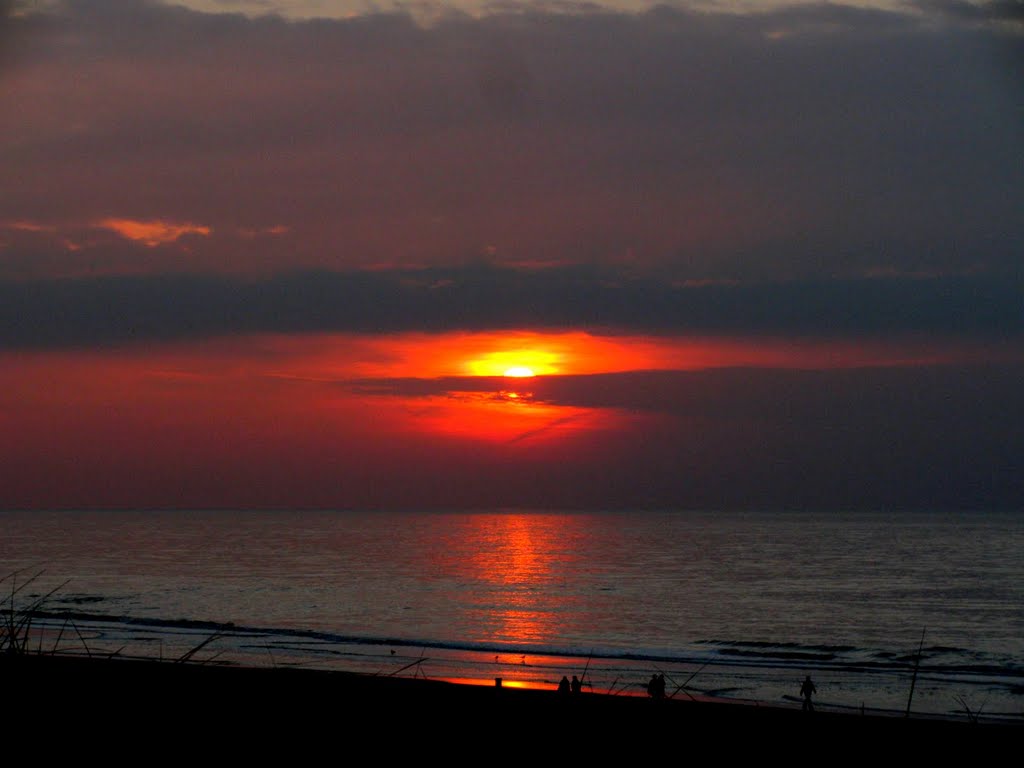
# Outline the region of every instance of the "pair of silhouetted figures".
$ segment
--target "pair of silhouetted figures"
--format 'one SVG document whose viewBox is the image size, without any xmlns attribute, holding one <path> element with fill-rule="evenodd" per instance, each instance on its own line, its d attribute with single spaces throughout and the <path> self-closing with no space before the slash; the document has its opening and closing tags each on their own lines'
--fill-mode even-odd
<svg viewBox="0 0 1024 768">
<path fill-rule="evenodd" d="M 664 674 L 653 674 L 647 686 L 647 692 L 650 697 L 656 699 L 662 699 L 665 695 L 665 679 Z"/>
<path fill-rule="evenodd" d="M 558 693 L 570 693 L 577 694 L 582 692 L 582 683 L 575 674 L 572 678 L 571 684 L 566 676 L 563 676 L 559 684 L 558 689 Z"/>
<path fill-rule="evenodd" d="M 816 687 L 808 674 L 804 680 L 800 689 L 800 694 L 803 698 L 802 711 L 814 711 L 814 707 L 812 701 L 812 695 L 816 693 Z"/>
</svg>

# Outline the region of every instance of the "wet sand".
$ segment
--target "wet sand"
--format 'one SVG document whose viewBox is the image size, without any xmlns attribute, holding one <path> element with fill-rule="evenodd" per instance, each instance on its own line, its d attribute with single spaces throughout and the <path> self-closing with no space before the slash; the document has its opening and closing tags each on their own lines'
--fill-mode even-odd
<svg viewBox="0 0 1024 768">
<path fill-rule="evenodd" d="M 463 685 L 439 681 L 287 668 L 254 668 L 111 659 L 31 656 L 0 657 L 0 674 L 7 703 L 1 720 L 5 730 L 22 742 L 47 744 L 57 735 L 69 743 L 100 739 L 105 745 L 137 742 L 172 750 L 205 750 L 247 759 L 273 754 L 350 750 L 437 757 L 472 749 L 484 763 L 523 748 L 584 749 L 598 755 L 606 749 L 623 756 L 669 758 L 709 749 L 721 756 L 764 751 L 783 753 L 812 749 L 819 759 L 852 751 L 884 753 L 889 747 L 912 750 L 914 757 L 950 755 L 949 749 L 976 755 L 1022 743 L 1024 725 L 970 722 L 966 719 L 905 718 L 823 712 L 805 713 L 793 708 L 641 698 L 590 693 L 575 695 L 507 687 Z"/>
</svg>

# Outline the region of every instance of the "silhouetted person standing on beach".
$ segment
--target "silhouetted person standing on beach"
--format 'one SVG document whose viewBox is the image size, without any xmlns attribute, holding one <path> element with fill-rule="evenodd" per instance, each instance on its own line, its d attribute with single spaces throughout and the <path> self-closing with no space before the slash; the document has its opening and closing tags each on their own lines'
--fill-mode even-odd
<svg viewBox="0 0 1024 768">
<path fill-rule="evenodd" d="M 572 678 L 571 687 L 571 691 L 573 694 L 577 694 L 581 693 L 582 689 L 582 683 L 575 674 Z"/>
<path fill-rule="evenodd" d="M 656 699 L 664 698 L 665 692 L 665 680 L 663 674 L 652 674 L 652 677 L 648 684 L 647 689 L 648 694 L 651 698 Z"/>
<path fill-rule="evenodd" d="M 563 676 L 558 686 L 558 692 L 561 693 L 567 694 L 571 692 L 570 683 L 567 677 Z"/>
<path fill-rule="evenodd" d="M 802 711 L 814 711 L 814 707 L 812 701 L 812 695 L 816 693 L 816 687 L 809 675 L 807 675 L 800 689 L 800 693 L 803 698 Z"/>
</svg>

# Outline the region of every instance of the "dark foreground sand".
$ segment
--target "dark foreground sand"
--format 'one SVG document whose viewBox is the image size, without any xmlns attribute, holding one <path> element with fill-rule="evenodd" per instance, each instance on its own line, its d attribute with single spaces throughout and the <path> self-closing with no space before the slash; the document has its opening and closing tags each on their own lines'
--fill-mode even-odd
<svg viewBox="0 0 1024 768">
<path fill-rule="evenodd" d="M 852 756 L 875 755 L 881 763 L 969 758 L 1002 762 L 1003 749 L 1013 763 L 1024 745 L 1024 725 L 973 724 L 968 721 L 864 716 L 747 705 L 649 699 L 588 693 L 573 696 L 544 691 L 461 685 L 437 681 L 284 668 L 247 668 L 161 662 L 38 656 L 0 657 L 0 674 L 5 704 L 0 715 L 0 733 L 8 744 L 33 744 L 44 749 L 89 745 L 104 756 L 132 754 L 144 759 L 186 754 L 239 762 L 251 761 L 391 763 L 393 758 L 461 763 L 574 762 L 583 754 L 599 764 L 673 761 L 733 762 L 732 758 L 783 755 L 802 763 L 848 765 Z"/>
</svg>

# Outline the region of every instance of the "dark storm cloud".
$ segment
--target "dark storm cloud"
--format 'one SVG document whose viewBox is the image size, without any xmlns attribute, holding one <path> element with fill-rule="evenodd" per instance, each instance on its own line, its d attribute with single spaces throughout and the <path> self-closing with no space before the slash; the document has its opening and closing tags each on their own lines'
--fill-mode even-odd
<svg viewBox="0 0 1024 768">
<path fill-rule="evenodd" d="M 774 335 L 833 338 L 911 334 L 991 340 L 1019 340 L 1024 332 L 1024 282 L 1008 275 L 919 278 L 875 278 L 855 280 L 809 280 L 774 283 L 689 285 L 602 269 L 580 267 L 540 270 L 471 267 L 451 269 L 334 273 L 296 273 L 258 280 L 195 276 L 120 277 L 68 280 L 0 282 L 0 346 L 9 348 L 68 347 L 201 338 L 244 333 L 445 331 L 515 328 L 573 328 L 703 334 Z"/>
<path fill-rule="evenodd" d="M 646 14 L 590 13 L 447 18 L 427 29 L 398 14 L 294 23 L 271 17 L 207 14 L 126 0 L 63 3 L 61 13 L 11 19 L 21 54 L 0 71 L 7 108 L 0 110 L 5 217 L 58 224 L 114 217 L 204 222 L 216 230 L 285 224 L 293 234 L 277 251 L 260 255 L 260 269 L 466 263 L 485 251 L 504 261 L 611 262 L 625 258 L 671 266 L 689 278 L 849 276 L 877 266 L 916 272 L 1010 267 L 1020 260 L 1024 203 L 1022 37 L 974 23 L 931 24 L 917 15 L 822 4 L 747 16 L 657 9 Z M 189 263 L 244 272 L 251 258 L 244 244 L 210 241 L 193 244 Z M 155 270 L 176 266 L 169 251 L 151 255 Z M 90 255 L 102 272 L 105 254 L 95 248 Z"/>
</svg>

